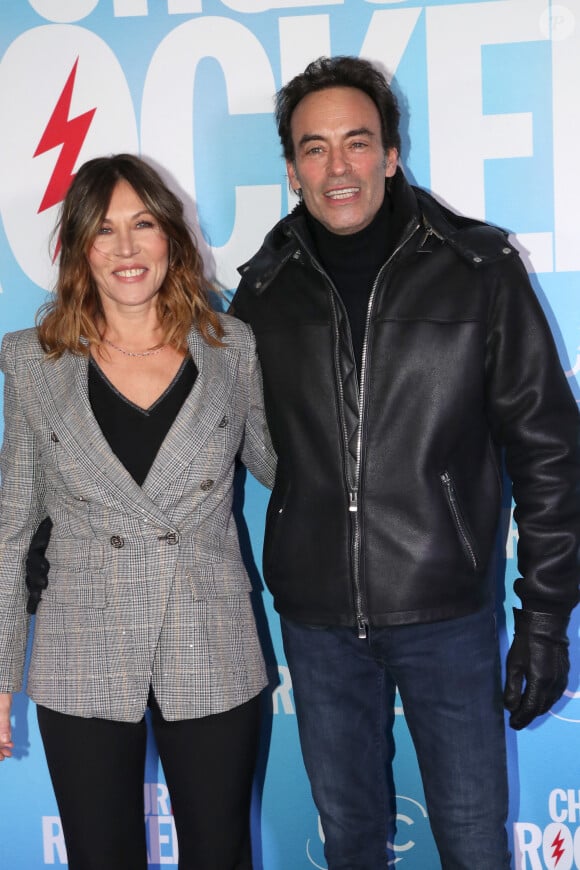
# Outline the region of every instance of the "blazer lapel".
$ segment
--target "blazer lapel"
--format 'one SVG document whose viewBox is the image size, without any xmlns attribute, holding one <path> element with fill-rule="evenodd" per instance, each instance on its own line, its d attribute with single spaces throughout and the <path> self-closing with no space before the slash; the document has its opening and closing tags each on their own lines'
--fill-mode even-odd
<svg viewBox="0 0 580 870">
<path fill-rule="evenodd" d="M 113 489 L 118 497 L 140 512 L 145 510 L 158 521 L 167 524 L 167 518 L 157 505 L 148 497 L 113 453 L 94 416 L 88 396 L 88 358 L 66 353 L 57 360 L 33 359 L 29 360 L 29 371 L 41 408 L 57 438 L 73 455 L 88 476 L 100 482 L 108 489 Z"/>
<path fill-rule="evenodd" d="M 233 348 L 209 346 L 195 330 L 191 330 L 188 339 L 189 350 L 198 370 L 198 375 L 191 391 L 179 412 L 158 453 L 143 485 L 144 489 L 153 500 L 166 488 L 169 482 L 184 474 L 186 470 L 225 415 L 236 380 L 239 361 L 239 352 Z"/>
</svg>

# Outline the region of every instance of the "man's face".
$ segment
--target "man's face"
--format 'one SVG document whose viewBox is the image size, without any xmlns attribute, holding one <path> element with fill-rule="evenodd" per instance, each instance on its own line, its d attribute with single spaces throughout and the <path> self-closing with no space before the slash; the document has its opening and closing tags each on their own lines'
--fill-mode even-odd
<svg viewBox="0 0 580 870">
<path fill-rule="evenodd" d="M 303 98 L 296 107 L 291 117 L 291 128 L 296 160 L 286 163 L 291 186 L 296 191 L 301 188 L 304 202 L 309 212 L 330 231 L 337 234 L 350 234 L 363 230 L 373 219 L 383 202 L 385 178 L 394 176 L 397 165 L 397 151 L 394 147 L 385 154 L 382 142 L 379 112 L 370 97 L 358 88 L 338 87 L 314 92 Z"/>
</svg>

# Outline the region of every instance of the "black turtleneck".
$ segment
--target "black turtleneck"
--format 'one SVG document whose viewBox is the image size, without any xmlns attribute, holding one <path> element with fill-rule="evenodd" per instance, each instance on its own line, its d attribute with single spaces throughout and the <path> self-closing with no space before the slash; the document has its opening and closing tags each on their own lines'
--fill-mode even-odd
<svg viewBox="0 0 580 870">
<path fill-rule="evenodd" d="M 327 229 L 306 210 L 308 227 L 320 262 L 331 279 L 344 304 L 350 325 L 354 353 L 358 372 L 360 376 L 366 317 L 369 298 L 375 280 L 380 269 L 387 259 L 391 248 L 390 235 L 391 223 L 391 199 L 386 191 L 383 203 L 371 223 L 359 232 L 346 235 L 334 234 Z"/>
</svg>

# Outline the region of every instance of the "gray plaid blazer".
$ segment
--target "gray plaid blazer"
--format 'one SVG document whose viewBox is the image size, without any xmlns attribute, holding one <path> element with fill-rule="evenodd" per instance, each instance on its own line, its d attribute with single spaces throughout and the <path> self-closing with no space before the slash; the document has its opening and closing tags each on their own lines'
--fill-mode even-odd
<svg viewBox="0 0 580 870">
<path fill-rule="evenodd" d="M 236 527 L 231 511 L 234 464 L 237 454 L 261 482 L 272 487 L 276 465 L 264 419 L 261 383 L 253 338 L 247 325 L 223 315 L 226 347 L 212 349 L 193 330 L 187 340 L 200 374 L 163 443 L 141 488 L 112 453 L 88 404 L 88 359 L 70 354 L 48 361 L 39 345 L 35 328 L 5 335 L 0 360 L 5 377 L 5 429 L 0 461 L 0 691 L 19 691 L 22 685 L 28 624 L 24 564 L 31 536 L 42 517 L 50 515 L 54 524 L 47 554 L 50 564 L 49 583 L 37 610 L 27 692 L 36 702 L 65 713 L 134 722 L 142 718 L 151 685 L 166 720 L 209 715 L 229 709 L 253 697 L 265 686 L 265 671 L 250 599 L 250 583 L 241 558 Z"/>
</svg>

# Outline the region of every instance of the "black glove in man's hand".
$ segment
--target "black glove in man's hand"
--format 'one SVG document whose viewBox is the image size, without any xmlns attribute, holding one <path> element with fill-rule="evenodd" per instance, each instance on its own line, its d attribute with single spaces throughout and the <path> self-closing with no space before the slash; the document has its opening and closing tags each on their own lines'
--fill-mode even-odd
<svg viewBox="0 0 580 870">
<path fill-rule="evenodd" d="M 548 614 L 514 609 L 515 626 L 514 639 L 507 657 L 506 668 L 506 682 L 504 692 L 504 705 L 511 714 L 508 722 L 512 728 L 519 730 L 528 725 L 534 718 L 547 712 L 561 696 L 567 686 L 569 663 L 567 629 L 569 618 L 556 614 Z"/>
</svg>

